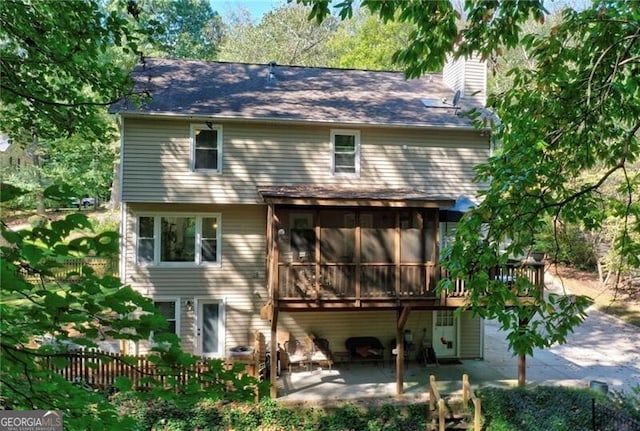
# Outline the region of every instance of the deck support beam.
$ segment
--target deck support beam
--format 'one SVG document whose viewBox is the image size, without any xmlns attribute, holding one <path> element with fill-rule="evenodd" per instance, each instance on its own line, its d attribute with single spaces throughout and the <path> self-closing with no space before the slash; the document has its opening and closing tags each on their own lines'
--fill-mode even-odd
<svg viewBox="0 0 640 431">
<path fill-rule="evenodd" d="M 405 353 L 404 329 L 410 313 L 411 309 L 410 307 L 404 307 L 398 311 L 398 316 L 396 328 L 396 382 L 396 391 L 397 395 L 402 395 L 404 392 L 404 375 Z"/>
<path fill-rule="evenodd" d="M 270 395 L 272 399 L 277 399 L 277 377 L 278 353 L 277 333 L 278 311 L 277 307 L 274 307 L 272 314 L 271 326 L 270 343 L 271 360 L 270 361 Z"/>
</svg>

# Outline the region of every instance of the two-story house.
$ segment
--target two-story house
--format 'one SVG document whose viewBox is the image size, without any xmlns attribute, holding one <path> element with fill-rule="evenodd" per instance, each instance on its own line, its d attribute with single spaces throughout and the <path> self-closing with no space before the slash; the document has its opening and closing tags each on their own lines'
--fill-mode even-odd
<svg viewBox="0 0 640 431">
<path fill-rule="evenodd" d="M 454 309 L 464 303 L 464 290 L 439 295 L 434 292 L 440 278 L 439 251 L 458 220 L 450 210 L 461 196 L 474 201 L 479 186 L 473 182 L 474 166 L 485 161 L 491 152 L 488 132 L 476 128 L 460 112 L 484 104 L 486 76 L 484 64 L 467 59 L 447 66 L 443 73 L 406 81 L 402 73 L 288 66 L 156 59 L 147 59 L 133 71 L 137 91 L 147 91 L 150 98 L 139 104 L 126 100 L 113 108 L 119 117 L 121 137 L 122 248 L 120 273 L 124 282 L 152 298 L 163 311 L 186 350 L 203 356 L 225 357 L 231 347 L 248 344 L 255 329 L 264 333 L 273 352 L 281 342 L 312 333 L 327 339 L 333 351 L 343 351 L 345 339 L 354 336 L 376 336 L 386 345 L 409 330 L 415 343 L 431 344 L 440 357 L 478 358 L 483 356 L 483 322 L 466 312 L 454 316 Z"/>
</svg>

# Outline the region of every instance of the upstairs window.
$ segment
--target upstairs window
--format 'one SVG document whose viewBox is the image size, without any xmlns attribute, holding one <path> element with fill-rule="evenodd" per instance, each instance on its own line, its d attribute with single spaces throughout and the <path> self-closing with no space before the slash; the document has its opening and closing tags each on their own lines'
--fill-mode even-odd
<svg viewBox="0 0 640 431">
<path fill-rule="evenodd" d="M 136 263 L 143 265 L 160 265 L 175 266 L 193 264 L 199 264 L 220 263 L 221 242 L 220 214 L 189 215 L 168 214 L 164 215 L 140 216 L 137 220 L 138 224 L 136 246 L 137 254 Z"/>
<path fill-rule="evenodd" d="M 347 130 L 331 130 L 332 159 L 332 173 L 339 175 L 359 175 L 360 171 L 360 135 L 359 131 Z"/>
<path fill-rule="evenodd" d="M 192 170 L 221 172 L 222 131 L 222 126 L 209 124 L 203 125 L 192 125 L 191 130 L 192 149 L 191 150 L 191 166 Z"/>
</svg>

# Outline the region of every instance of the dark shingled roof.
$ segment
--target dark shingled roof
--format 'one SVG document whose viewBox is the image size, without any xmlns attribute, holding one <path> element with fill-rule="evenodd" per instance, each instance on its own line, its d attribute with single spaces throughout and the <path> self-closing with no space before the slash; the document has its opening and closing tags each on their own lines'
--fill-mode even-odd
<svg viewBox="0 0 640 431">
<path fill-rule="evenodd" d="M 425 192 L 425 191 L 413 189 L 389 189 L 363 188 L 336 186 L 267 186 L 258 188 L 259 192 L 265 200 L 287 200 L 304 199 L 327 200 L 341 200 L 358 201 L 362 200 L 373 201 L 402 202 L 435 202 L 452 205 L 455 201 L 456 197 L 451 195 L 435 194 Z"/>
<path fill-rule="evenodd" d="M 443 82 L 441 74 L 427 75 L 419 79 L 406 80 L 402 72 L 388 72 L 290 66 L 252 64 L 161 59 L 151 58 L 136 67 L 132 75 L 135 81 L 135 90 L 148 92 L 151 98 L 138 107 L 128 99 L 113 105 L 111 111 L 126 114 L 164 114 L 190 116 L 209 116 L 219 118 L 365 124 L 447 127 L 471 127 L 471 123 L 452 108 L 439 102 L 442 98 L 453 99 L 453 91 Z M 425 107 L 421 99 L 432 99 L 438 107 Z"/>
</svg>

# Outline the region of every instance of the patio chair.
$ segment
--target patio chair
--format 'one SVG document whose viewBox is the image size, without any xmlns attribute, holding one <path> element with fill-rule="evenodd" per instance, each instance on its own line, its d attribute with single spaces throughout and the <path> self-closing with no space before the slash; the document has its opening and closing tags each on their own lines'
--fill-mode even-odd
<svg viewBox="0 0 640 431">
<path fill-rule="evenodd" d="M 305 343 L 295 339 L 291 339 L 284 342 L 284 348 L 287 356 L 288 368 L 291 373 L 293 364 L 306 369 L 310 369 L 311 363 L 311 351 L 309 343 Z"/>
<path fill-rule="evenodd" d="M 328 340 L 325 338 L 319 338 L 312 335 L 311 336 L 313 343 L 310 359 L 311 364 L 318 363 L 321 367 L 324 363 L 331 371 L 333 362 L 333 355 L 330 349 Z"/>
<path fill-rule="evenodd" d="M 412 344 L 405 341 L 404 348 L 404 357 L 405 365 L 409 366 L 408 365 L 411 359 L 411 356 L 415 349 Z M 395 337 L 390 341 L 391 361 L 392 366 L 396 361 L 398 353 L 397 341 Z"/>
</svg>

